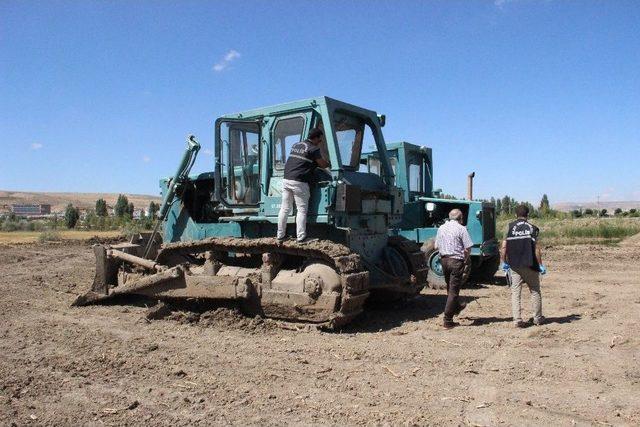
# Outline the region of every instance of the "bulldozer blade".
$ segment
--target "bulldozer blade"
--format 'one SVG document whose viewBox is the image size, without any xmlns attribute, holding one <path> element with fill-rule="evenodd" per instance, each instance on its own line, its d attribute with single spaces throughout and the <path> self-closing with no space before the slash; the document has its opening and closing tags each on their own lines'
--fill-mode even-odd
<svg viewBox="0 0 640 427">
<path fill-rule="evenodd" d="M 78 297 L 72 304 L 72 306 L 84 306 L 94 304 L 102 303 L 112 299 L 119 295 L 130 294 L 151 295 L 172 289 L 185 288 L 184 271 L 180 265 L 166 270 L 152 275 L 146 276 L 134 281 L 130 284 L 117 287 L 107 294 L 99 293 L 92 290 L 85 294 Z"/>
<path fill-rule="evenodd" d="M 110 287 L 115 287 L 118 283 L 118 262 L 107 255 L 107 247 L 103 245 L 94 245 L 93 249 L 96 259 L 96 268 L 95 275 L 91 291 L 97 294 L 107 295 Z"/>
</svg>

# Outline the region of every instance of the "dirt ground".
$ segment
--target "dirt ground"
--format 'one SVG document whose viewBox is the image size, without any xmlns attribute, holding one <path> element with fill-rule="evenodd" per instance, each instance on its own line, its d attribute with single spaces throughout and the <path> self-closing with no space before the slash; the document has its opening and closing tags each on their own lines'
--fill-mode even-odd
<svg viewBox="0 0 640 427">
<path fill-rule="evenodd" d="M 438 424 L 482 426 L 497 425 L 640 425 L 640 235 L 618 246 L 571 246 L 547 248 L 545 255 L 549 273 L 543 279 L 543 305 L 549 324 L 517 330 L 511 324 L 509 289 L 500 283 L 462 291 L 468 301 L 472 301 L 460 319 L 462 326 L 446 332 L 441 326 L 445 295 L 440 291 L 427 291 L 404 306 L 373 307 L 341 333 L 283 329 L 271 321 L 245 318 L 227 307 L 199 313 L 176 311 L 168 319 L 147 321 L 144 306 L 106 306 L 69 308 L 75 297 L 89 288 L 93 273 L 94 258 L 88 243 L 0 246 L 0 425 L 166 425 L 231 424 L 254 425 L 309 424 L 353 425 L 360 424 L 414 425 Z M 526 290 L 523 296 L 528 315 L 529 299 Z"/>
</svg>

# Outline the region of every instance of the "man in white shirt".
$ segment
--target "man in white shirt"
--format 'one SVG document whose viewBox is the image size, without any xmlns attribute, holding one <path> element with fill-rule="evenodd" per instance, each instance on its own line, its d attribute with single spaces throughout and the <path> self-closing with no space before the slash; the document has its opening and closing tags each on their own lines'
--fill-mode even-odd
<svg viewBox="0 0 640 427">
<path fill-rule="evenodd" d="M 463 214 L 461 210 L 457 209 L 452 209 L 449 214 L 449 220 L 439 227 L 436 238 L 435 246 L 438 250 L 441 257 L 441 262 L 447 286 L 447 300 L 444 315 L 444 321 L 443 325 L 446 329 L 450 329 L 457 325 L 453 320 L 453 316 L 458 315 L 466 306 L 466 304 L 459 302 L 459 291 L 463 281 L 465 263 L 469 262 L 470 250 L 473 245 L 471 238 L 466 228 L 463 224 Z"/>
</svg>

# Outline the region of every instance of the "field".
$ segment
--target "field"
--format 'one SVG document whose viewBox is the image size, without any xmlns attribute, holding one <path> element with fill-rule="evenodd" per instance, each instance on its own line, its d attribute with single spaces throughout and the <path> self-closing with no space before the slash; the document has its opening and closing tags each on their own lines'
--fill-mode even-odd
<svg viewBox="0 0 640 427">
<path fill-rule="evenodd" d="M 54 239 L 67 240 L 78 240 L 82 241 L 90 239 L 94 237 L 101 239 L 115 238 L 123 234 L 119 231 L 94 231 L 72 230 L 61 230 L 49 233 L 45 233 L 34 231 L 26 231 L 0 232 L 0 244 L 9 244 L 32 243 L 40 241 L 45 237 L 53 237 Z"/>
<path fill-rule="evenodd" d="M 549 271 L 542 284 L 544 311 L 549 324 L 518 330 L 511 325 L 509 291 L 498 277 L 495 283 L 462 291 L 469 305 L 460 319 L 461 326 L 448 332 L 441 327 L 445 296 L 442 291 L 426 291 L 405 305 L 371 307 L 351 325 L 338 333 L 283 327 L 270 320 L 245 318 L 233 308 L 213 308 L 206 312 L 175 311 L 163 320 L 146 320 L 147 308 L 141 305 L 70 308 L 70 303 L 89 286 L 93 276 L 93 255 L 88 243 L 79 241 L 39 244 L 0 245 L 0 398 L 0 425 L 181 425 L 214 424 L 269 425 L 295 424 L 351 425 L 364 424 L 411 425 L 439 424 L 480 426 L 501 425 L 640 425 L 640 339 L 636 331 L 640 318 L 640 234 L 618 244 L 549 246 L 544 255 Z"/>
<path fill-rule="evenodd" d="M 587 218 L 565 219 L 550 218 L 538 219 L 531 219 L 531 222 L 540 228 L 540 239 L 543 245 L 592 244 L 612 244 L 617 243 L 627 237 L 640 233 L 640 218 L 627 218 L 611 217 L 609 218 Z M 498 238 L 503 238 L 509 223 L 516 218 L 501 216 L 497 223 L 497 230 Z"/>
</svg>

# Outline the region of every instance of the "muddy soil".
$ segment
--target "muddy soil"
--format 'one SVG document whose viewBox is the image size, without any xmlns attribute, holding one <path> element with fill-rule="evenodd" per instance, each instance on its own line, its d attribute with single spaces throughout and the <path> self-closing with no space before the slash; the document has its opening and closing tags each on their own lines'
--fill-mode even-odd
<svg viewBox="0 0 640 427">
<path fill-rule="evenodd" d="M 89 244 L 0 246 L 0 425 L 188 425 L 231 424 L 254 425 L 308 424 L 473 425 L 640 425 L 640 240 L 616 246 L 573 246 L 548 248 L 545 255 L 550 273 L 543 279 L 543 303 L 548 325 L 515 330 L 510 319 L 510 291 L 500 283 L 462 291 L 470 304 L 460 317 L 461 326 L 447 332 L 441 327 L 445 293 L 429 290 L 403 306 L 372 307 L 340 333 L 281 327 L 273 321 L 244 317 L 231 307 L 172 312 L 162 320 L 147 320 L 145 304 L 69 308 L 71 302 L 91 284 L 94 260 Z M 522 296 L 528 310 L 527 291 Z"/>
</svg>

